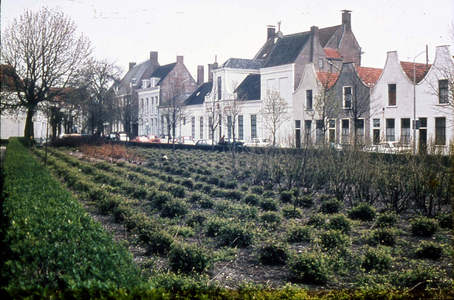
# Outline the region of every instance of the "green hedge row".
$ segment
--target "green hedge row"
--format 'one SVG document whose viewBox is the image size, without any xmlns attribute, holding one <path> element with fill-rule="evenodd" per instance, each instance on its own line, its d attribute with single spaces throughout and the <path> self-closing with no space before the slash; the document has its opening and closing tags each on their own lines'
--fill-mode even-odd
<svg viewBox="0 0 454 300">
<path fill-rule="evenodd" d="M 131 289 L 142 283 L 139 269 L 134 265 L 131 255 L 124 248 L 113 242 L 111 238 L 99 225 L 94 223 L 90 217 L 73 197 L 61 187 L 35 159 L 31 157 L 24 146 L 15 139 L 11 139 L 8 145 L 4 166 L 4 198 L 3 211 L 9 223 L 5 231 L 5 241 L 11 250 L 1 271 L 3 279 L 7 281 L 5 289 L 12 296 L 19 296 L 23 292 L 45 287 L 49 289 L 70 290 L 78 290 L 88 288 L 97 290 L 110 289 Z"/>
</svg>

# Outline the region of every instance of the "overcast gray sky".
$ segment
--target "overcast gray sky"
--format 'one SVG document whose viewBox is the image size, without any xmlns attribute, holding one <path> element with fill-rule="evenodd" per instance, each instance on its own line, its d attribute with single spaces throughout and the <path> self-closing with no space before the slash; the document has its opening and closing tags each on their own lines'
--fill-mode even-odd
<svg viewBox="0 0 454 300">
<path fill-rule="evenodd" d="M 59 7 L 78 25 L 78 29 L 90 38 L 98 58 L 114 61 L 126 71 L 129 62 L 141 62 L 148 59 L 150 51 L 158 51 L 160 65 L 176 62 L 176 55 L 183 55 L 186 66 L 195 77 L 197 65 L 204 65 L 206 73 L 208 63 L 213 63 L 216 55 L 220 64 L 232 57 L 241 58 L 252 58 L 266 40 L 266 25 L 275 25 L 281 20 L 281 31 L 285 34 L 309 31 L 311 26 L 328 27 L 341 24 L 341 10 L 345 9 L 352 10 L 352 29 L 364 52 L 362 66 L 383 68 L 386 58 L 386 52 L 398 50 L 400 60 L 413 61 L 414 56 L 425 50 L 425 45 L 429 44 L 429 61 L 433 62 L 436 45 L 452 44 L 450 29 L 454 14 L 454 0 L 396 0 L 390 1 L 346 0 L 342 1 L 324 0 L 314 1 L 290 0 L 273 1 L 265 0 L 193 0 L 189 1 L 177 0 L 158 1 L 150 0 L 121 1 L 117 0 L 1 0 L 1 22 L 2 32 L 12 19 L 19 17 L 25 9 L 38 10 L 41 6 Z M 416 61 L 424 61 L 426 56 L 422 55 Z"/>
</svg>

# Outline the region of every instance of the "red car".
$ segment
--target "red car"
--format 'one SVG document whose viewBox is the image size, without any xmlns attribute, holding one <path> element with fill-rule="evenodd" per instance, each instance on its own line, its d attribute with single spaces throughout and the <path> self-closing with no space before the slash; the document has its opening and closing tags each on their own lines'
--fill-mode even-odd
<svg viewBox="0 0 454 300">
<path fill-rule="evenodd" d="M 135 138 L 130 141 L 132 142 L 148 143 L 150 142 L 150 141 L 148 137 L 146 136 L 139 136 L 135 137 Z"/>
</svg>

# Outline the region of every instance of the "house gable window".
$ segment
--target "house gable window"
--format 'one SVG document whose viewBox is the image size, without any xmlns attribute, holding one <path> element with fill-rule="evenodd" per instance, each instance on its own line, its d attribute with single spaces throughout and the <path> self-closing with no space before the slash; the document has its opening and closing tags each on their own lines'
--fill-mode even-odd
<svg viewBox="0 0 454 300">
<path fill-rule="evenodd" d="M 435 144 L 438 145 L 446 145 L 446 118 L 444 117 L 438 117 L 440 118 L 435 118 Z"/>
<path fill-rule="evenodd" d="M 448 80 L 439 80 L 439 104 L 444 104 L 449 103 L 449 87 Z"/>
<path fill-rule="evenodd" d="M 324 141 L 324 121 L 322 120 L 316 120 L 316 143 L 318 144 L 322 144 Z"/>
<path fill-rule="evenodd" d="M 406 144 L 406 145 L 410 144 L 410 131 L 411 133 L 410 124 L 410 118 L 405 118 L 401 119 L 401 143 Z"/>
<path fill-rule="evenodd" d="M 313 108 L 313 95 L 312 90 L 306 90 L 306 110 L 312 110 Z"/>
<path fill-rule="evenodd" d="M 388 106 L 396 106 L 397 102 L 396 101 L 396 84 L 388 84 Z"/>
<path fill-rule="evenodd" d="M 324 60 L 321 58 L 320 57 L 318 62 L 319 64 L 319 70 L 322 70 L 324 66 Z"/>
<path fill-rule="evenodd" d="M 349 119 L 345 119 L 341 121 L 343 122 L 342 123 L 341 130 L 342 130 L 341 135 L 341 142 L 344 144 L 349 144 L 350 140 L 349 138 L 350 130 L 350 124 Z"/>
<path fill-rule="evenodd" d="M 336 120 L 332 119 L 333 120 L 329 120 L 329 142 L 331 143 L 335 143 L 336 137 Z"/>
<path fill-rule="evenodd" d="M 356 144 L 359 145 L 363 145 L 365 141 L 365 133 L 364 126 L 365 124 L 364 119 L 360 119 L 356 121 L 355 131 L 356 129 Z"/>
<path fill-rule="evenodd" d="M 343 89 L 343 108 L 346 109 L 351 109 L 352 107 L 353 90 L 351 86 L 344 86 Z"/>
<path fill-rule="evenodd" d="M 386 119 L 386 137 L 387 141 L 395 141 L 395 119 Z"/>
<path fill-rule="evenodd" d="M 310 142 L 311 138 L 311 131 L 312 121 L 310 120 L 305 120 L 305 129 L 306 141 L 309 142 Z"/>
<path fill-rule="evenodd" d="M 254 115 L 249 116 L 251 117 L 251 138 L 257 138 L 257 117 L 258 116 Z"/>
<path fill-rule="evenodd" d="M 243 119 L 243 115 L 239 115 L 238 118 L 238 136 L 239 140 L 243 140 L 244 138 L 244 130 Z"/>
</svg>

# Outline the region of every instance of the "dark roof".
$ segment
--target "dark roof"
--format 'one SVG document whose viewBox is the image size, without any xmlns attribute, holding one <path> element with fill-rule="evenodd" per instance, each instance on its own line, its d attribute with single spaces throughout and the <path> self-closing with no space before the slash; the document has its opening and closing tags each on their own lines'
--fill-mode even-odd
<svg viewBox="0 0 454 300">
<path fill-rule="evenodd" d="M 343 27 L 343 25 L 340 25 L 336 26 L 324 28 L 319 29 L 319 40 L 322 47 L 325 48 L 328 43 L 336 32 L 338 30 Z M 339 39 L 336 44 L 338 45 L 339 43 Z M 341 38 L 341 35 L 339 35 L 339 38 Z"/>
<path fill-rule="evenodd" d="M 168 75 L 171 70 L 175 67 L 176 63 L 172 63 L 162 66 L 158 67 L 152 74 L 150 77 L 160 78 L 161 80 L 156 84 L 159 85 L 162 80 Z"/>
<path fill-rule="evenodd" d="M 209 82 L 202 84 L 197 90 L 186 99 L 185 104 L 186 105 L 194 105 L 203 104 L 205 100 L 205 96 L 209 93 L 211 92 L 213 84 L 212 82 Z"/>
<path fill-rule="evenodd" d="M 410 80 L 413 81 L 413 75 L 415 75 L 415 78 L 416 83 L 418 83 L 423 80 L 427 73 L 431 67 L 431 64 L 418 63 L 408 62 L 401 61 L 400 63 L 404 71 Z M 414 73 L 415 70 L 415 74 Z"/>
<path fill-rule="evenodd" d="M 220 68 L 224 68 L 243 69 L 258 69 L 264 66 L 264 60 L 246 59 L 230 58 L 224 63 L 220 66 Z"/>
<path fill-rule="evenodd" d="M 139 87 L 141 86 L 141 80 L 145 78 L 149 78 L 152 72 L 158 67 L 159 67 L 159 63 L 153 64 L 152 60 L 148 60 L 141 63 L 131 68 L 116 86 L 118 89 L 118 94 L 120 95 L 125 94 L 128 89 L 129 89 L 131 84 L 134 86 Z"/>
<path fill-rule="evenodd" d="M 265 67 L 269 67 L 288 64 L 293 63 L 303 48 L 306 43 L 310 40 L 310 32 L 305 32 L 284 36 L 278 40 L 265 65 Z"/>
<path fill-rule="evenodd" d="M 238 98 L 244 100 L 260 100 L 261 95 L 260 88 L 260 74 L 249 74 L 237 88 L 236 91 L 238 95 Z"/>
</svg>

